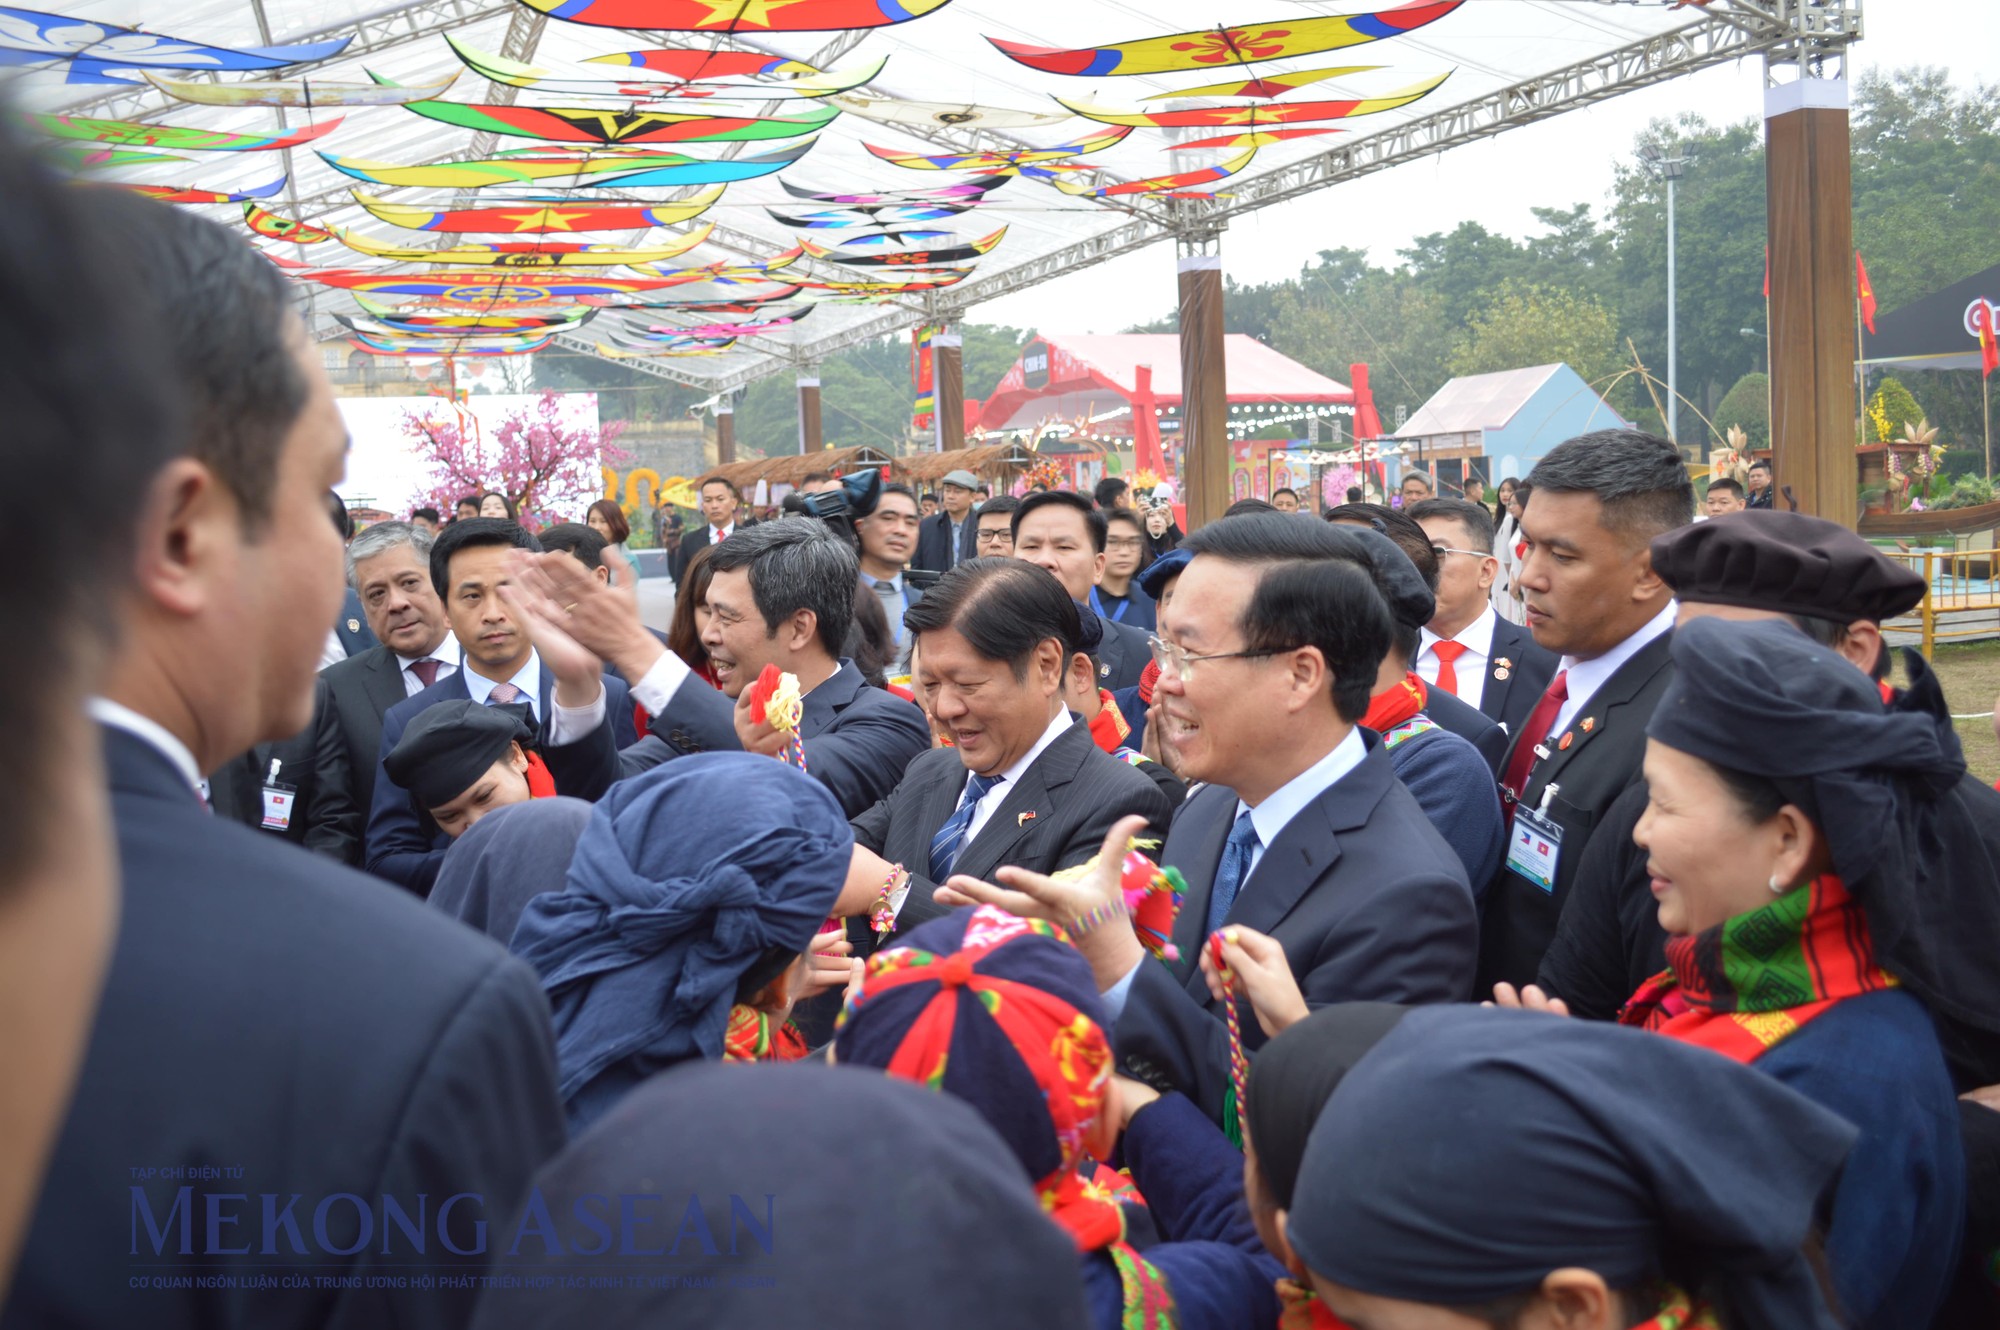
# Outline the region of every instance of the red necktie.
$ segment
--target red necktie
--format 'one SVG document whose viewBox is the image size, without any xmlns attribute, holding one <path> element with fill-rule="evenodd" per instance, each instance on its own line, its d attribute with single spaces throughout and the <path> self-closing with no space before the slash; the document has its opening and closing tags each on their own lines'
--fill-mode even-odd
<svg viewBox="0 0 2000 1330">
<path fill-rule="evenodd" d="M 1559 671 L 1525 722 L 1519 735 L 1502 781 L 1503 798 L 1509 798 L 1504 792 L 1512 791 L 1510 802 L 1517 800 L 1525 788 L 1537 759 L 1535 750 L 1543 745 L 1567 697 L 1566 671 Z"/>
<path fill-rule="evenodd" d="M 422 685 L 427 688 L 435 683 L 442 662 L 433 658 L 426 658 L 413 663 L 410 667 L 411 672 L 417 677 Z"/>
<path fill-rule="evenodd" d="M 1451 640 L 1440 640 L 1433 645 L 1432 650 L 1438 662 L 1435 686 L 1457 697 L 1459 692 L 1454 663 L 1467 649 L 1465 644 Z"/>
</svg>

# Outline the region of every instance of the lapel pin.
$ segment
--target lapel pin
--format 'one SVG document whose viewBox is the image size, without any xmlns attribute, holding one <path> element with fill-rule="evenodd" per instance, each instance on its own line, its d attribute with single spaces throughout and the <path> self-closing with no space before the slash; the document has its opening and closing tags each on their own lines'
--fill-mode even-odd
<svg viewBox="0 0 2000 1330">
<path fill-rule="evenodd" d="M 1035 819 L 1036 815 L 1034 811 L 1031 810 L 1022 812 L 1017 815 L 1017 827 L 1024 827 L 1030 822 Z"/>
<path fill-rule="evenodd" d="M 1512 662 L 1510 658 L 1504 657 L 1498 657 L 1495 662 L 1497 668 L 1503 670 L 1511 668 Z"/>
<path fill-rule="evenodd" d="M 355 632 L 359 630 L 360 626 L 359 621 L 353 618 L 349 618 L 346 622 L 346 627 L 349 632 Z"/>
<path fill-rule="evenodd" d="M 1112 668 L 1110 664 L 1104 664 L 1101 668 L 1100 673 L 1100 677 L 1109 677 Z"/>
<path fill-rule="evenodd" d="M 1572 744 L 1574 737 L 1573 732 L 1566 732 L 1561 737 L 1557 745 L 1558 751 L 1566 751 Z"/>
<path fill-rule="evenodd" d="M 1493 676 L 1496 681 L 1506 681 L 1510 676 L 1510 671 L 1504 664 L 1494 669 Z"/>
<path fill-rule="evenodd" d="M 1587 717 L 1581 721 L 1580 729 L 1586 734 L 1590 733 L 1594 729 L 1595 721 L 1594 717 Z"/>
</svg>

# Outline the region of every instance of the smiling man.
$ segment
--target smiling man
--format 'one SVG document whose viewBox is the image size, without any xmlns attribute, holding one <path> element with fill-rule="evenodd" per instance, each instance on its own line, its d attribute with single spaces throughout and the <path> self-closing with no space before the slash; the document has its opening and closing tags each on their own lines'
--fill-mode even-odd
<svg viewBox="0 0 2000 1330">
<path fill-rule="evenodd" d="M 916 495 L 904 484 L 885 484 L 871 513 L 853 522 L 860 545 L 860 578 L 878 595 L 898 649 L 907 646 L 908 638 L 902 616 L 923 594 L 908 585 L 905 576 L 917 544 L 920 519 Z"/>
<path fill-rule="evenodd" d="M 1579 436 L 1557 446 L 1534 467 L 1520 529 L 1528 547 L 1519 577 L 1529 629 L 1539 645 L 1561 656 L 1558 671 L 1515 735 L 1502 766 L 1502 799 L 1513 821 L 1507 864 L 1484 897 L 1479 993 L 1488 993 L 1494 982 L 1531 983 L 1554 932 L 1587 845 L 1611 804 L 1640 776 L 1647 722 L 1673 674 L 1667 638 L 1675 620 L 1671 589 L 1652 566 L 1649 547 L 1654 538 L 1691 522 L 1695 497 L 1683 461 L 1671 442 L 1634 430 L 1609 430 Z"/>
</svg>

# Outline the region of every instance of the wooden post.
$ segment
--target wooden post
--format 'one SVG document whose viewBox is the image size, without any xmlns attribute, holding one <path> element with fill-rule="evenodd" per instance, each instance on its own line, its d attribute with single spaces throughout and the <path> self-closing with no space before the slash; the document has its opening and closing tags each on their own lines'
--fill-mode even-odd
<svg viewBox="0 0 2000 1330">
<path fill-rule="evenodd" d="M 819 451 L 823 445 L 820 390 L 820 380 L 816 372 L 800 373 L 797 379 L 800 450 L 802 455 Z"/>
<path fill-rule="evenodd" d="M 1184 492 L 1190 530 L 1221 517 L 1229 502 L 1230 447 L 1227 424 L 1228 407 L 1223 314 L 1224 289 L 1219 253 L 1183 253 L 1178 261 L 1179 323 L 1182 393 L 1181 427 Z"/>
<path fill-rule="evenodd" d="M 934 436 L 938 450 L 949 451 L 964 448 L 964 397 L 962 335 L 955 331 L 939 331 L 932 339 Z"/>
<path fill-rule="evenodd" d="M 725 393 L 718 401 L 715 408 L 717 439 L 717 465 L 726 465 L 736 460 L 733 418 L 733 396 Z"/>
<path fill-rule="evenodd" d="M 1791 488 L 1801 510 L 1853 528 L 1857 520 L 1855 358 L 1849 117 L 1846 80 L 1804 78 L 1766 88 L 1767 230 L 1770 249 L 1770 380 L 1774 486 Z"/>
<path fill-rule="evenodd" d="M 1933 658 L 1936 642 L 1936 610 L 1933 599 L 1936 580 L 1935 551 L 1927 549 L 1923 555 L 1924 596 L 1919 608 L 1921 631 L 1921 653 L 1927 661 Z"/>
</svg>

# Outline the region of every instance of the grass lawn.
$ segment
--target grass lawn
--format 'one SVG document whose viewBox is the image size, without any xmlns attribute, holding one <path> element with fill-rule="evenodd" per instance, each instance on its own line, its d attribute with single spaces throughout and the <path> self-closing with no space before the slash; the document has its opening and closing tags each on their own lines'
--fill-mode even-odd
<svg viewBox="0 0 2000 1330">
<path fill-rule="evenodd" d="M 1975 713 L 1974 718 L 1955 722 L 1970 769 L 1989 783 L 2000 780 L 2000 741 L 1996 741 L 1990 715 L 1996 696 L 2000 696 L 2000 640 L 1938 646 L 1933 664 L 1942 684 L 1952 712 L 1956 715 Z"/>
</svg>

